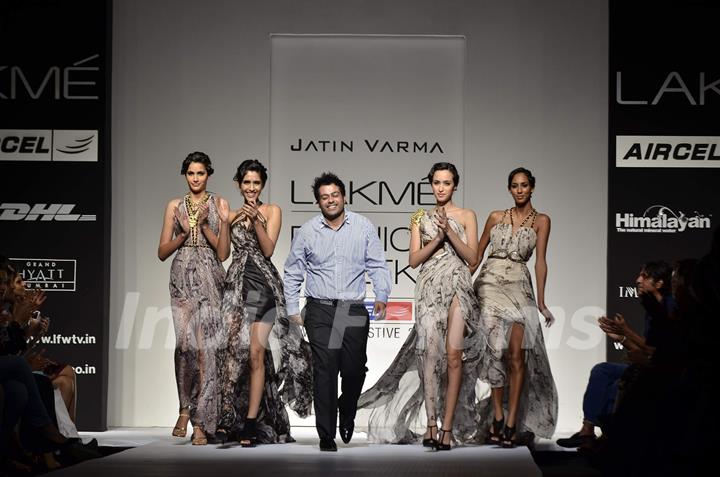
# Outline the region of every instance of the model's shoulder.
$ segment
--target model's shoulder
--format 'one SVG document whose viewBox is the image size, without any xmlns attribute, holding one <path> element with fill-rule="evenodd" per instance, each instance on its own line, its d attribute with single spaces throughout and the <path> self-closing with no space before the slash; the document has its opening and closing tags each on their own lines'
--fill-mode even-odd
<svg viewBox="0 0 720 477">
<path fill-rule="evenodd" d="M 549 225 L 551 221 L 550 216 L 547 214 L 538 212 L 537 215 L 536 219 L 536 223 L 541 224 L 547 224 Z"/>
<path fill-rule="evenodd" d="M 493 225 L 501 222 L 506 214 L 507 214 L 507 210 L 503 209 L 501 210 L 494 210 L 490 213 L 488 217 L 488 221 L 492 223 Z"/>
<path fill-rule="evenodd" d="M 463 208 L 460 210 L 460 214 L 463 219 L 472 219 L 477 217 L 475 212 L 473 209 L 467 208 Z"/>
<path fill-rule="evenodd" d="M 278 205 L 271 203 L 263 203 L 258 207 L 262 214 L 268 216 L 276 214 L 281 213 L 281 209 Z"/>
</svg>

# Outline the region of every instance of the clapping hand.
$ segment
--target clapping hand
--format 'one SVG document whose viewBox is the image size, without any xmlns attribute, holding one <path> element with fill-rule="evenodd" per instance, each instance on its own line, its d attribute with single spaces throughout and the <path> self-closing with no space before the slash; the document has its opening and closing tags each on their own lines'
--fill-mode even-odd
<svg viewBox="0 0 720 477">
<path fill-rule="evenodd" d="M 28 332 L 30 336 L 35 336 L 44 335 L 48 331 L 49 327 L 49 321 L 48 319 L 38 315 L 38 316 L 30 319 L 28 328 Z"/>
<path fill-rule="evenodd" d="M 37 311 L 47 298 L 44 291 L 36 289 L 25 294 L 17 297 L 13 309 L 13 320 L 21 324 L 25 324 L 31 317 L 34 312 Z"/>
<path fill-rule="evenodd" d="M 607 334 L 612 338 L 611 335 L 615 335 L 620 336 L 620 339 L 627 334 L 627 325 L 622 315 L 618 313 L 615 315 L 614 319 L 610 319 L 604 316 L 600 317 L 598 320 L 601 330 Z"/>
<path fill-rule="evenodd" d="M 433 221 L 438 228 L 438 232 L 437 237 L 443 242 L 446 238 L 449 227 L 447 216 L 444 207 L 439 207 L 436 211 L 433 216 Z"/>
<path fill-rule="evenodd" d="M 216 200 L 216 206 L 218 213 L 219 218 L 222 223 L 227 223 L 229 219 L 230 210 L 227 201 L 223 200 Z"/>
<path fill-rule="evenodd" d="M 254 223 L 257 217 L 259 212 L 258 205 L 253 201 L 248 201 L 243 204 L 240 214 L 245 216 L 251 223 Z"/>
<path fill-rule="evenodd" d="M 178 224 L 182 230 L 182 233 L 186 234 L 189 232 L 190 228 L 189 220 L 187 214 L 180 211 L 179 207 L 175 207 L 174 212 L 174 216 Z"/>
<path fill-rule="evenodd" d="M 201 205 L 198 212 L 197 221 L 197 226 L 200 227 L 205 223 L 206 223 L 209 215 L 209 206 L 206 202 L 205 204 Z"/>
</svg>

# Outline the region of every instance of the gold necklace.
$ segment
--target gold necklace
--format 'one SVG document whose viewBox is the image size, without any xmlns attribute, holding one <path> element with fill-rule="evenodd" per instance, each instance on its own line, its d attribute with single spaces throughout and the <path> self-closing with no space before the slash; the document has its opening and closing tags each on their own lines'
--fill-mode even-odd
<svg viewBox="0 0 720 477">
<path fill-rule="evenodd" d="M 526 223 L 531 216 L 533 217 L 533 225 L 534 223 L 534 217 L 537 213 L 537 211 L 533 208 L 531 208 L 531 210 L 525 217 L 520 224 L 519 228 L 520 228 L 524 227 Z M 510 217 L 511 221 L 511 227 L 514 228 L 513 213 L 512 215 L 513 209 L 517 215 L 517 212 L 518 214 L 516 206 L 511 209 Z M 518 219 L 520 218 L 518 215 Z"/>
<path fill-rule="evenodd" d="M 190 231 L 191 245 L 197 245 L 199 236 L 197 228 L 198 218 L 201 207 L 205 205 L 208 202 L 210 195 L 206 192 L 202 199 L 196 202 L 192 201 L 190 194 L 185 195 L 185 203 Z"/>
</svg>

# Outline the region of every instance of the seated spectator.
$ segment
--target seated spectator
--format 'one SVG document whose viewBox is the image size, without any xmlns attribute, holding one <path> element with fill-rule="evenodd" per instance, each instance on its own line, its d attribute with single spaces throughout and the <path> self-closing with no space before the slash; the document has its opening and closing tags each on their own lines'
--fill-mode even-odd
<svg viewBox="0 0 720 477">
<path fill-rule="evenodd" d="M 622 344 L 631 360 L 643 360 L 654 350 L 646 343 L 646 338 L 651 332 L 653 318 L 650 312 L 657 313 L 657 309 L 648 305 L 654 303 L 658 304 L 660 310 L 672 310 L 675 306 L 675 302 L 671 295 L 671 266 L 664 261 L 646 262 L 642 267 L 635 281 L 639 296 L 646 309 L 644 333 L 639 334 L 629 326 L 621 314 L 616 314 L 614 318 L 600 317 L 599 322 L 600 327 L 610 339 Z M 620 377 L 626 372 L 629 364 L 605 362 L 593 366 L 583 400 L 583 411 L 584 417 L 581 429 L 570 437 L 558 440 L 557 444 L 563 447 L 579 447 L 595 439 L 595 426 L 602 427 L 614 410 Z"/>
<path fill-rule="evenodd" d="M 629 367 L 621 379 L 621 393 L 617 400 L 616 409 L 608 426 L 608 437 L 603 446 L 591 450 L 602 458 L 605 474 L 615 476 L 656 475 L 698 475 L 697 459 L 688 459 L 695 447 L 705 445 L 697 440 L 697 435 L 688 432 L 697 425 L 692 420 L 697 403 L 695 399 L 697 383 L 688 378 L 690 367 L 690 349 L 687 328 L 694 321 L 699 308 L 694 289 L 697 261 L 693 259 L 684 259 L 675 265 L 671 286 L 678 306 L 671 310 L 662 310 L 652 324 L 651 350 L 646 359 Z M 667 418 L 672 414 L 672 424 Z"/>
</svg>

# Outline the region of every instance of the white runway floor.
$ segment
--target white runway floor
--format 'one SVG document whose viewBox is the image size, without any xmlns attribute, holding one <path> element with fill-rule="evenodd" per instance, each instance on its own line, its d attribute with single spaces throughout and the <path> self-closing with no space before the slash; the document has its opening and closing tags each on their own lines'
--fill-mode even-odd
<svg viewBox="0 0 720 477">
<path fill-rule="evenodd" d="M 170 428 L 119 428 L 100 433 L 82 433 L 84 440 L 95 436 L 101 446 L 136 447 L 104 458 L 88 461 L 52 473 L 57 476 L 79 476 L 126 477 L 139 475 L 176 477 L 182 475 L 235 475 L 244 477 L 253 475 L 290 477 L 303 475 L 382 476 L 424 476 L 428 475 L 449 476 L 515 476 L 542 477 L 527 448 L 504 449 L 488 446 L 459 447 L 447 452 L 438 452 L 425 449 L 418 445 L 368 445 L 363 432 L 356 432 L 350 445 L 344 445 L 338 437 L 338 453 L 319 452 L 315 428 L 292 428 L 297 442 L 292 444 L 265 445 L 246 450 L 235 444 L 225 445 L 192 446 L 188 438 L 170 438 Z M 547 440 L 537 446 L 545 450 L 556 450 L 554 445 Z"/>
</svg>

